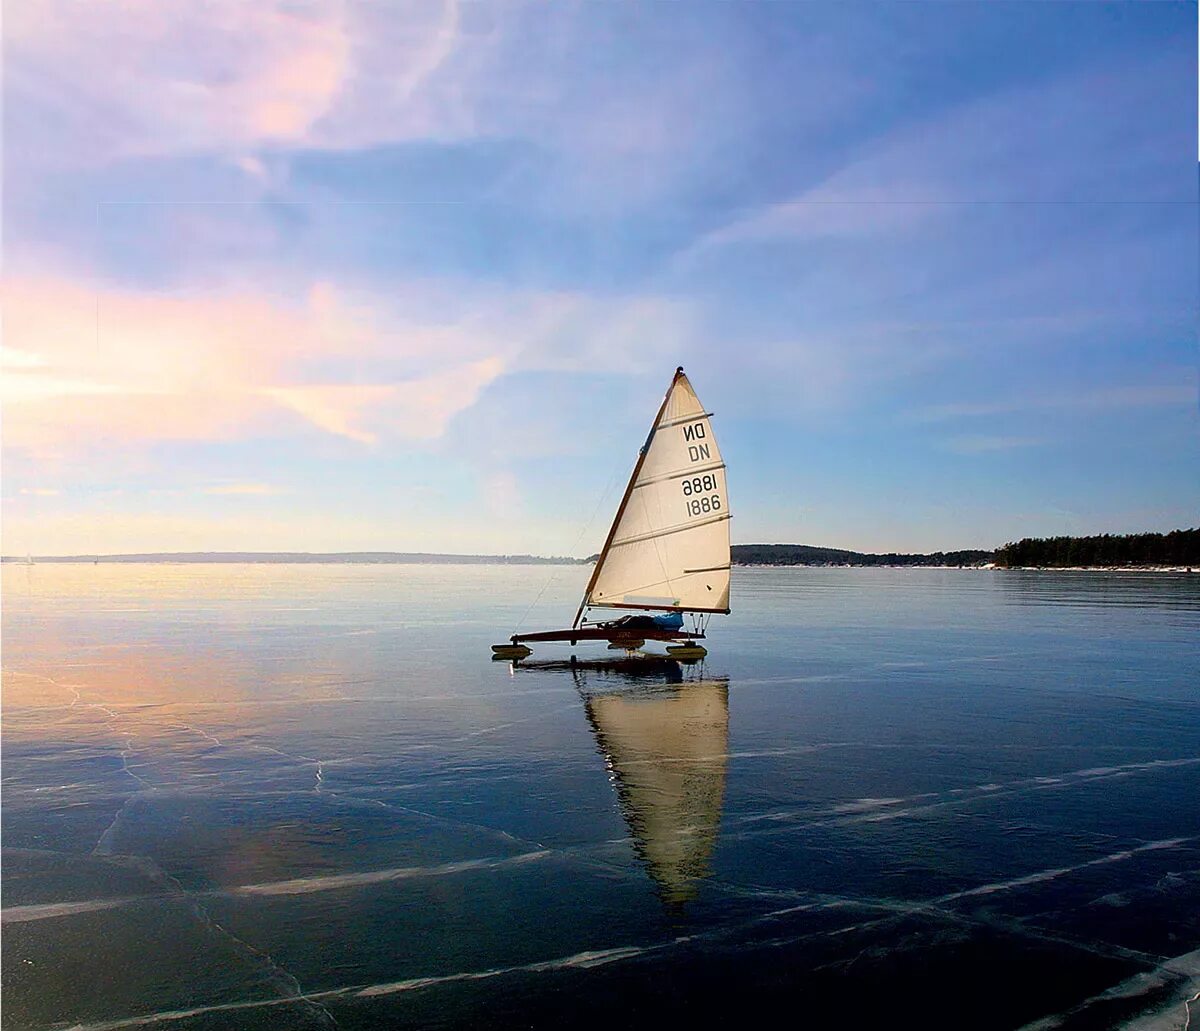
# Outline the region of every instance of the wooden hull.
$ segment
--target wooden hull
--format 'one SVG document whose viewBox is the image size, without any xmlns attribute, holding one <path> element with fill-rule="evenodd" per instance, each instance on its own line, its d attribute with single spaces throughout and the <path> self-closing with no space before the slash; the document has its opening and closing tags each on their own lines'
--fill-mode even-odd
<svg viewBox="0 0 1200 1031">
<path fill-rule="evenodd" d="M 648 628 L 590 627 L 577 628 L 513 635 L 510 641 L 514 644 L 529 642 L 569 642 L 573 644 L 582 641 L 608 641 L 613 643 L 640 642 L 648 640 L 663 641 L 690 641 L 704 639 L 705 634 L 674 630 Z"/>
</svg>

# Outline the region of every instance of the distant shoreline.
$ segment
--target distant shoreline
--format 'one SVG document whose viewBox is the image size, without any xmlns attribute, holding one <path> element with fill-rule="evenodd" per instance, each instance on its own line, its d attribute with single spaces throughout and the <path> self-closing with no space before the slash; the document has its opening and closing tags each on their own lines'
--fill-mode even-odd
<svg viewBox="0 0 1200 1031">
<path fill-rule="evenodd" d="M 1124 571 L 1189 573 L 1200 566 L 1200 528 L 1159 533 L 1081 537 L 1029 538 L 994 549 L 962 549 L 904 553 L 894 551 L 874 553 L 802 544 L 731 544 L 730 553 L 731 566 L 747 568 L 900 568 Z M 243 551 L 186 551 L 28 556 L 12 555 L 0 557 L 2 563 L 126 564 L 323 564 L 556 565 L 591 565 L 599 559 L 598 553 L 582 558 L 520 554 L 464 554 L 366 550 L 341 552 Z"/>
<path fill-rule="evenodd" d="M 490 565 L 581 565 L 593 560 L 564 557 L 547 557 L 527 555 L 462 555 L 435 553 L 358 552 L 337 553 L 277 552 L 168 552 L 164 553 L 143 553 L 43 556 L 1 556 L 0 563 L 8 564 L 340 564 L 425 564 Z"/>
<path fill-rule="evenodd" d="M 597 557 L 580 558 L 521 555 L 462 555 L 438 553 L 351 552 L 347 553 L 225 552 L 170 552 L 166 553 L 136 553 L 105 555 L 21 556 L 0 556 L 0 562 L 7 565 L 70 564 L 170 564 L 174 565 L 227 564 L 250 565 L 521 565 L 569 566 L 590 565 Z M 861 562 L 814 561 L 786 562 L 735 562 L 732 567 L 743 569 L 807 568 L 866 569 L 956 569 L 1009 572 L 1033 571 L 1040 572 L 1199 573 L 1200 568 L 1186 565 L 998 566 L 994 563 L 896 562 L 865 561 Z"/>
<path fill-rule="evenodd" d="M 860 563 L 734 563 L 734 568 L 748 568 L 763 569 L 786 568 L 889 569 L 922 570 L 971 570 L 983 572 L 1099 572 L 1132 573 L 1200 573 L 1200 568 L 1195 567 L 1167 565 L 1161 566 L 1148 565 L 1130 566 L 1036 566 L 1004 567 L 993 564 L 970 564 Z"/>
<path fill-rule="evenodd" d="M 1174 573 L 1200 573 L 1200 568 L 1192 566 L 1180 565 L 1144 565 L 1116 566 L 1037 566 L 991 567 L 1008 571 L 1018 572 L 1022 571 L 1077 572 L 1157 573 L 1169 572 Z"/>
</svg>

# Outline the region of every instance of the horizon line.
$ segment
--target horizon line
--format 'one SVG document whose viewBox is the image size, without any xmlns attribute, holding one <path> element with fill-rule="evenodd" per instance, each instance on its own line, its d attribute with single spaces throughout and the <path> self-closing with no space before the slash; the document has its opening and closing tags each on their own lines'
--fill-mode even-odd
<svg viewBox="0 0 1200 1031">
<path fill-rule="evenodd" d="M 290 560 L 331 563 L 353 561 L 401 564 L 432 560 L 446 562 L 460 561 L 479 564 L 492 562 L 512 564 L 581 564 L 594 561 L 598 554 L 581 557 L 524 553 L 486 553 L 418 552 L 379 550 L 327 551 L 218 550 L 141 552 L 5 555 L 0 555 L 0 564 L 19 564 L 31 561 L 46 563 L 82 563 L 106 560 L 130 563 L 173 560 L 203 562 L 239 561 L 283 563 Z M 928 556 L 968 552 L 993 553 L 996 548 L 973 548 L 939 549 L 932 551 L 859 551 L 855 549 L 793 543 L 756 543 L 730 545 L 732 549 L 747 548 L 798 548 L 851 555 L 878 556 Z"/>
</svg>

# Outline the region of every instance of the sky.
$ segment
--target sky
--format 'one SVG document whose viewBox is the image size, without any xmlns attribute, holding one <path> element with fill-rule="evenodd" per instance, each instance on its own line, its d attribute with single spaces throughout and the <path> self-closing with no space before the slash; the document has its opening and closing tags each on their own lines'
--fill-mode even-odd
<svg viewBox="0 0 1200 1031">
<path fill-rule="evenodd" d="M 125 0 L 121 4 L 14 0 L 4 6 L 4 269 L 2 547 L 8 555 L 180 550 L 378 550 L 587 555 L 596 552 L 673 369 L 682 364 L 709 410 L 727 462 L 734 542 L 791 542 L 877 551 L 994 547 L 1025 536 L 1166 530 L 1200 524 L 1200 406 L 1197 399 L 1197 9 L 1195 3 L 906 3 L 654 4 Z"/>
</svg>

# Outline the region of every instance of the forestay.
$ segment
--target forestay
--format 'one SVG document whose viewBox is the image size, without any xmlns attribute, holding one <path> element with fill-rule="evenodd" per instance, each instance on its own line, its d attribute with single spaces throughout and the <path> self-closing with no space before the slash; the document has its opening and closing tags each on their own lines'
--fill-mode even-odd
<svg viewBox="0 0 1200 1031">
<path fill-rule="evenodd" d="M 730 573 L 729 505 L 724 464 L 707 414 L 681 368 L 676 374 L 647 440 L 584 598 L 585 606 L 728 613 Z"/>
</svg>

